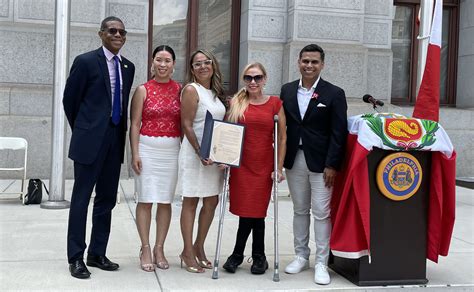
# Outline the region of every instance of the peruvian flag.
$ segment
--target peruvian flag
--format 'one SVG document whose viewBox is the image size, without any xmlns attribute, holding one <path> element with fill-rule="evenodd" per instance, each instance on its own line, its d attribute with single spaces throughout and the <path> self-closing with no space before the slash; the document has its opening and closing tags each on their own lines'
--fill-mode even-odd
<svg viewBox="0 0 474 292">
<path fill-rule="evenodd" d="M 347 141 L 344 164 L 336 179 L 331 200 L 331 213 L 332 231 L 330 241 L 330 247 L 333 254 L 342 258 L 355 259 L 369 255 L 369 261 L 371 256 L 370 211 L 370 192 L 368 164 L 367 157 L 374 147 L 387 150 L 394 150 L 384 144 L 379 136 L 373 132 L 367 122 L 360 115 L 348 118 L 348 127 L 349 133 Z M 431 166 L 430 175 L 429 213 L 428 211 L 426 257 L 437 264 L 439 255 L 446 256 L 449 250 L 455 219 L 455 183 L 456 153 L 450 140 L 444 129 L 439 124 L 439 129 L 435 132 L 436 141 L 428 147 L 421 149 L 423 151 L 431 151 Z"/>
<path fill-rule="evenodd" d="M 426 63 L 420 87 L 412 116 L 415 118 L 425 119 L 435 121 L 439 120 L 440 81 L 440 60 L 441 48 L 442 26 L 442 14 L 443 0 L 436 0 L 433 19 L 431 29 L 430 39 L 427 52 Z"/>
</svg>

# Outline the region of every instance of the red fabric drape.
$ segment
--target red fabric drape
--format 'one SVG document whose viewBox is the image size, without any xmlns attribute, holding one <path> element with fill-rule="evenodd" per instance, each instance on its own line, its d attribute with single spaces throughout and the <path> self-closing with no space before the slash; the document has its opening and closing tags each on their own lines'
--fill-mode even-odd
<svg viewBox="0 0 474 292">
<path fill-rule="evenodd" d="M 350 134 L 347 141 L 346 162 L 337 178 L 333 193 L 331 205 L 332 209 L 331 213 L 333 228 L 330 244 L 332 250 L 335 255 L 348 258 L 357 258 L 370 253 L 370 194 L 368 176 L 367 154 L 371 153 L 357 142 L 357 135 Z M 433 152 L 432 159 L 428 217 L 427 258 L 434 262 L 438 262 L 438 255 L 447 256 L 455 220 L 455 168 L 456 152 L 449 158 L 439 152 Z"/>
</svg>

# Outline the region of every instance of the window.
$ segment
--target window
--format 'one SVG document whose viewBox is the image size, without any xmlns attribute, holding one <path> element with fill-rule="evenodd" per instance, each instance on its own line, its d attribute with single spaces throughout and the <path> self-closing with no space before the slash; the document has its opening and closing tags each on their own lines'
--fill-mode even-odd
<svg viewBox="0 0 474 292">
<path fill-rule="evenodd" d="M 420 0 L 394 0 L 395 10 L 395 14 L 392 25 L 392 49 L 393 55 L 392 78 L 392 103 L 401 105 L 406 104 L 414 104 L 416 100 L 416 82 L 418 55 L 418 42 L 417 37 L 419 33 L 419 28 L 416 22 L 420 7 Z M 458 34 L 459 29 L 458 20 L 458 11 L 459 5 L 458 0 L 444 0 L 443 11 L 442 36 L 441 59 L 441 74 L 440 105 L 455 105 L 457 64 Z"/>
<path fill-rule="evenodd" d="M 412 22 L 415 12 L 411 7 L 403 6 L 397 6 L 395 9 L 395 15 L 392 26 L 392 50 L 393 54 L 392 75 L 392 101 L 397 100 L 401 100 L 407 97 L 411 96 L 411 67 L 413 56 L 412 47 L 413 47 L 412 43 L 413 29 Z"/>
<path fill-rule="evenodd" d="M 153 4 L 153 26 L 151 31 L 152 39 L 152 45 L 149 51 L 149 57 L 158 45 L 166 44 L 174 49 L 176 56 L 176 60 L 175 71 L 173 75 L 173 79 L 182 83 L 185 79 L 186 70 L 187 40 L 187 25 L 186 18 L 188 7 L 188 0 L 155 0 Z M 164 10 L 168 13 L 163 13 Z"/>
<path fill-rule="evenodd" d="M 240 11 L 241 1 L 231 0 L 150 0 L 152 19 L 150 33 L 151 37 L 149 49 L 151 55 L 152 51 L 157 45 L 168 44 L 175 50 L 177 60 L 173 77 L 177 81 L 184 83 L 189 54 L 200 47 L 212 52 L 219 62 L 225 87 L 228 94 L 236 93 L 238 84 L 238 66 L 240 23 Z"/>
</svg>

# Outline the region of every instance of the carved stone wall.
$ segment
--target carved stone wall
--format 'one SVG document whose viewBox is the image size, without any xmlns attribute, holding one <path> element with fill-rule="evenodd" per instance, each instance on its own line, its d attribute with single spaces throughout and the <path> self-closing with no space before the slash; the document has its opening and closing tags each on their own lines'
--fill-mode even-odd
<svg viewBox="0 0 474 292">
<path fill-rule="evenodd" d="M 26 138 L 29 142 L 28 177 L 47 178 L 50 174 L 51 148 L 51 122 L 54 62 L 54 32 L 55 0 L 0 0 L 0 71 L 0 136 L 17 136 Z M 122 19 L 129 33 L 122 53 L 137 65 L 134 86 L 146 81 L 148 29 L 148 0 L 132 0 L 128 1 L 116 0 L 71 0 L 70 55 L 69 62 L 70 66 L 74 58 L 79 54 L 101 47 L 101 41 L 97 34 L 102 19 L 110 15 L 115 15 Z M 72 177 L 72 162 L 66 158 L 67 177 Z M 0 157 L 8 165 L 10 158 L 6 156 Z M 1 178 L 7 174 L 0 174 Z"/>
</svg>

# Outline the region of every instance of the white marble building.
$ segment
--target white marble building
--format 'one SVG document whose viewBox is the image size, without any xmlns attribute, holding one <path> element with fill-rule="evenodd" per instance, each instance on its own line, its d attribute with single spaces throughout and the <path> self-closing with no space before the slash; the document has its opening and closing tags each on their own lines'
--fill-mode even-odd
<svg viewBox="0 0 474 292">
<path fill-rule="evenodd" d="M 414 106 L 393 105 L 392 98 L 393 65 L 392 33 L 395 8 L 393 0 L 241 0 L 239 9 L 240 21 L 239 55 L 238 62 L 240 68 L 252 61 L 261 61 L 266 67 L 270 77 L 266 87 L 267 94 L 279 94 L 281 84 L 299 78 L 296 62 L 300 48 L 309 43 L 317 43 L 326 50 L 324 78 L 344 88 L 349 99 L 349 113 L 354 114 L 372 111 L 369 105 L 361 103 L 361 96 L 368 93 L 386 102 L 385 110 L 410 115 Z M 0 0 L 0 136 L 24 136 L 29 142 L 28 177 L 47 178 L 50 174 L 51 150 L 51 130 L 54 34 L 54 0 Z M 75 55 L 100 47 L 100 40 L 97 33 L 101 20 L 109 15 L 116 15 L 123 20 L 129 33 L 123 51 L 124 55 L 136 64 L 135 86 L 146 81 L 148 69 L 148 46 L 154 32 L 149 32 L 149 10 L 157 0 L 71 0 L 70 65 Z M 474 147 L 474 60 L 474 1 L 459 0 L 459 16 L 456 95 L 454 105 L 440 107 L 440 122 L 449 134 L 458 153 L 457 176 L 474 177 Z M 15 159 L 12 155 L 2 155 L 0 159 L 7 164 Z M 72 176 L 72 164 L 66 157 L 68 177 Z M 212 30 L 206 37 L 213 38 Z M 123 170 L 122 175 L 127 176 L 128 172 Z M 180 42 L 180 51 L 184 48 Z M 206 0 L 212 5 L 214 1 Z"/>
</svg>

